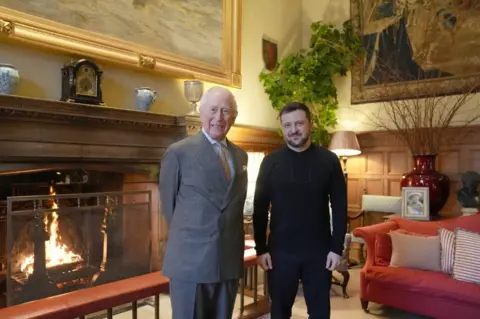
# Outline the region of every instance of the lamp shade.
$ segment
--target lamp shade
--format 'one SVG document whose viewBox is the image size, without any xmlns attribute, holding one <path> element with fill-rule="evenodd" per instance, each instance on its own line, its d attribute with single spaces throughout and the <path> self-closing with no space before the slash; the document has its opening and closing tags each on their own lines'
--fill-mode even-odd
<svg viewBox="0 0 480 319">
<path fill-rule="evenodd" d="M 353 156 L 361 154 L 361 151 L 359 143 L 355 133 L 352 131 L 337 131 L 332 136 L 329 148 L 330 150 L 339 156 Z"/>
</svg>

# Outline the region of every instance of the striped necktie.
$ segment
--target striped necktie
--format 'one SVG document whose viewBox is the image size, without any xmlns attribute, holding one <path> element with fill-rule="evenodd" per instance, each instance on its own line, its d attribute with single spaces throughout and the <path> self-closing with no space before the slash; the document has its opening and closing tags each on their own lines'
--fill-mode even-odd
<svg viewBox="0 0 480 319">
<path fill-rule="evenodd" d="M 229 165 L 227 157 L 227 151 L 225 146 L 221 143 L 217 142 L 217 152 L 224 170 L 227 181 L 229 181 L 231 176 L 230 171 Z"/>
</svg>

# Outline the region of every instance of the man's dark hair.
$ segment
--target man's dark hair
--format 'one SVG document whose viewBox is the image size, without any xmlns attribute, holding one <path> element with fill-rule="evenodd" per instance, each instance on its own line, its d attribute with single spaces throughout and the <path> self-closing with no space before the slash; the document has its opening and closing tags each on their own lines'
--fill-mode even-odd
<svg viewBox="0 0 480 319">
<path fill-rule="evenodd" d="M 295 111 L 300 110 L 304 111 L 307 119 L 309 120 L 307 121 L 311 121 L 311 114 L 309 109 L 305 104 L 298 102 L 293 102 L 286 104 L 281 110 L 279 114 L 279 116 L 280 120 L 281 118 L 284 114 L 287 114 Z"/>
</svg>

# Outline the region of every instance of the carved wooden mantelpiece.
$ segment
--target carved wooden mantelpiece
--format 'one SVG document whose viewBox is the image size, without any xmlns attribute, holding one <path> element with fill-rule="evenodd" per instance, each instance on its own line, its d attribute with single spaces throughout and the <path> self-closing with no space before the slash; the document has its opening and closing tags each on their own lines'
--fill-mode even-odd
<svg viewBox="0 0 480 319">
<path fill-rule="evenodd" d="M 228 134 L 228 139 L 245 150 L 248 151 L 256 151 L 268 153 L 284 145 L 284 140 L 279 136 L 278 132 L 272 129 L 257 128 L 252 126 L 240 125 L 237 124 L 232 126 Z M 185 121 L 188 135 L 193 135 L 200 131 L 202 126 L 199 117 L 195 116 L 186 116 Z"/>
<path fill-rule="evenodd" d="M 29 98 L 16 96 L 0 95 L 0 163 L 45 162 L 60 162 L 71 161 L 78 162 L 145 163 L 153 163 L 158 164 L 166 148 L 172 143 L 186 136 L 184 117 L 180 117 L 106 107 Z"/>
</svg>

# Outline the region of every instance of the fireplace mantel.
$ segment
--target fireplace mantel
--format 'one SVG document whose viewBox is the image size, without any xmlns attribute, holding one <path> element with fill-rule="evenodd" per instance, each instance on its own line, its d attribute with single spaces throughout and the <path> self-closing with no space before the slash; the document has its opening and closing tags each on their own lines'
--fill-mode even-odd
<svg viewBox="0 0 480 319">
<path fill-rule="evenodd" d="M 98 106 L 5 95 L 0 95 L 0 163 L 45 162 L 90 162 L 135 163 L 158 164 L 166 148 L 172 143 L 186 136 L 185 119 L 181 117 L 122 109 L 105 106 Z"/>
</svg>

